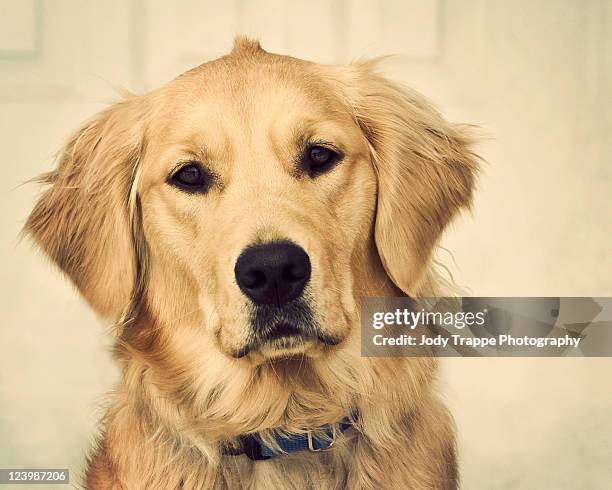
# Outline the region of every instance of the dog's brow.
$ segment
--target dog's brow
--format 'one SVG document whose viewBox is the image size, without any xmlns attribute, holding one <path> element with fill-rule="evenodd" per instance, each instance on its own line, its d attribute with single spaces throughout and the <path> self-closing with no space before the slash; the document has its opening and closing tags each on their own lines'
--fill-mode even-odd
<svg viewBox="0 0 612 490">
<path fill-rule="evenodd" d="M 223 162 L 231 160 L 232 156 L 232 148 L 230 144 L 222 144 L 215 148 L 208 144 L 204 139 L 205 135 L 198 133 L 193 133 L 186 138 L 174 145 L 175 151 L 174 150 L 171 165 L 175 168 L 185 162 L 191 160 L 200 162 L 204 166 L 212 173 L 219 176 Z"/>
</svg>

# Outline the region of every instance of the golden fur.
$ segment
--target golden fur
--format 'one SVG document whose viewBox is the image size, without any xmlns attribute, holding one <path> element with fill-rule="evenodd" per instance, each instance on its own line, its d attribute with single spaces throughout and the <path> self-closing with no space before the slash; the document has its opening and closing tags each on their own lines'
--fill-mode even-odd
<svg viewBox="0 0 612 490">
<path fill-rule="evenodd" d="M 454 488 L 458 485 L 452 421 L 434 391 L 436 362 L 431 358 L 361 358 L 360 353 L 359 299 L 366 296 L 435 295 L 439 290 L 431 256 L 443 229 L 461 207 L 469 206 L 477 164 L 466 127 L 448 124 L 422 96 L 378 75 L 372 62 L 341 66 L 327 66 L 265 52 L 257 43 L 239 37 L 231 54 L 186 72 L 158 90 L 117 103 L 95 117 L 75 134 L 62 152 L 57 169 L 41 179 L 50 185 L 30 215 L 25 229 L 71 279 L 98 314 L 116 321 L 115 355 L 123 370 L 122 380 L 110 399 L 99 442 L 90 457 L 86 475 L 86 488 L 162 489 L 193 488 L 309 489 Z M 236 356 L 249 332 L 247 300 L 234 282 L 233 263 L 247 245 L 277 238 L 289 238 L 309 252 L 313 271 L 307 291 L 320 326 L 340 343 L 332 347 L 312 341 L 280 354 L 264 347 L 242 358 Z M 331 450 L 315 453 L 303 451 L 256 463 L 243 456 L 221 455 L 218 444 L 255 431 L 268 441 L 274 431 L 299 432 L 339 421 L 357 410 L 360 417 Z M 292 171 L 297 142 L 318 137 L 332 142 L 344 152 L 344 159 L 332 172 L 313 180 Z M 179 161 L 204 160 L 218 178 L 205 196 L 186 195 L 165 182 Z"/>
</svg>

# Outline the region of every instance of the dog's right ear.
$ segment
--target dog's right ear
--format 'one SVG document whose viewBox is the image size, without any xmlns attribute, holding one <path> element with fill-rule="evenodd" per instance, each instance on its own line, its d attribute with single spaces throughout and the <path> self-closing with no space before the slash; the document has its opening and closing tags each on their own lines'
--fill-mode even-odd
<svg viewBox="0 0 612 490">
<path fill-rule="evenodd" d="M 102 316 L 117 319 L 129 303 L 135 281 L 135 253 L 132 233 L 131 218 L 136 199 L 134 180 L 143 148 L 144 126 L 140 101 L 137 96 L 112 106 L 99 114 L 75 133 L 61 152 L 57 169 L 40 177 L 39 181 L 51 186 L 38 201 L 28 219 L 24 229 L 36 242 L 71 279 L 88 302 Z"/>
</svg>

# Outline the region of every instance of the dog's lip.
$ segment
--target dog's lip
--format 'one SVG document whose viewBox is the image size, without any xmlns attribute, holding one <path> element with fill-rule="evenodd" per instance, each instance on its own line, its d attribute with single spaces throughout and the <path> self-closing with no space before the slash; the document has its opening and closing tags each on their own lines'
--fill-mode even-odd
<svg viewBox="0 0 612 490">
<path fill-rule="evenodd" d="M 236 358 L 240 358 L 244 357 L 253 351 L 265 345 L 272 345 L 277 342 L 281 342 L 285 339 L 292 339 L 305 341 L 313 339 L 312 337 L 307 335 L 304 331 L 294 324 L 286 322 L 280 322 L 270 327 L 265 336 L 263 336 L 254 341 L 250 342 L 239 350 L 232 353 L 232 357 Z"/>
<path fill-rule="evenodd" d="M 299 327 L 291 323 L 285 322 L 279 322 L 273 326 L 266 336 L 258 341 L 249 343 L 240 349 L 232 353 L 232 357 L 237 358 L 242 358 L 261 347 L 265 345 L 272 346 L 277 342 L 283 342 L 284 339 L 295 339 L 298 343 L 301 341 L 305 343 L 309 342 L 318 342 L 330 346 L 335 346 L 340 344 L 343 339 L 330 336 L 323 333 L 309 334 Z"/>
<path fill-rule="evenodd" d="M 274 325 L 263 340 L 263 343 L 272 342 L 279 339 L 291 337 L 295 337 L 303 339 L 305 341 L 314 340 L 330 346 L 337 345 L 343 340 L 325 334 L 320 332 L 312 332 L 310 333 L 291 323 L 283 322 L 279 322 L 278 324 Z"/>
<path fill-rule="evenodd" d="M 305 333 L 301 329 L 294 325 L 290 323 L 284 322 L 280 322 L 272 327 L 265 337 L 264 341 L 269 341 L 277 339 L 284 337 L 306 337 Z"/>
</svg>

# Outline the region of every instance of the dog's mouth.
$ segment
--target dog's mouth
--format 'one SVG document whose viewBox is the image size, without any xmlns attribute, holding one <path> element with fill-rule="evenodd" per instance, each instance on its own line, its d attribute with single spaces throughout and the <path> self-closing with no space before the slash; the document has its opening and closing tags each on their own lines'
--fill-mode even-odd
<svg viewBox="0 0 612 490">
<path fill-rule="evenodd" d="M 259 345 L 260 350 L 268 354 L 281 353 L 290 353 L 303 350 L 309 343 L 312 343 L 315 338 L 297 326 L 289 323 L 282 322 L 272 326 L 264 337 L 260 340 Z"/>
<path fill-rule="evenodd" d="M 259 307 L 254 309 L 251 316 L 250 334 L 246 343 L 243 347 L 232 355 L 237 358 L 243 357 L 254 351 L 258 351 L 262 355 L 267 358 L 282 357 L 305 354 L 310 348 L 316 345 L 324 345 L 331 346 L 336 345 L 341 341 L 325 333 L 314 319 L 310 309 L 304 302 L 298 301 L 285 308 Z"/>
<path fill-rule="evenodd" d="M 232 355 L 236 358 L 241 358 L 256 350 L 265 357 L 269 358 L 278 357 L 289 357 L 303 354 L 311 347 L 318 344 L 322 345 L 331 346 L 339 344 L 340 340 L 325 334 L 312 332 L 293 324 L 284 322 L 274 325 L 269 328 L 264 336 L 260 335 L 253 336 L 245 346 Z"/>
</svg>

